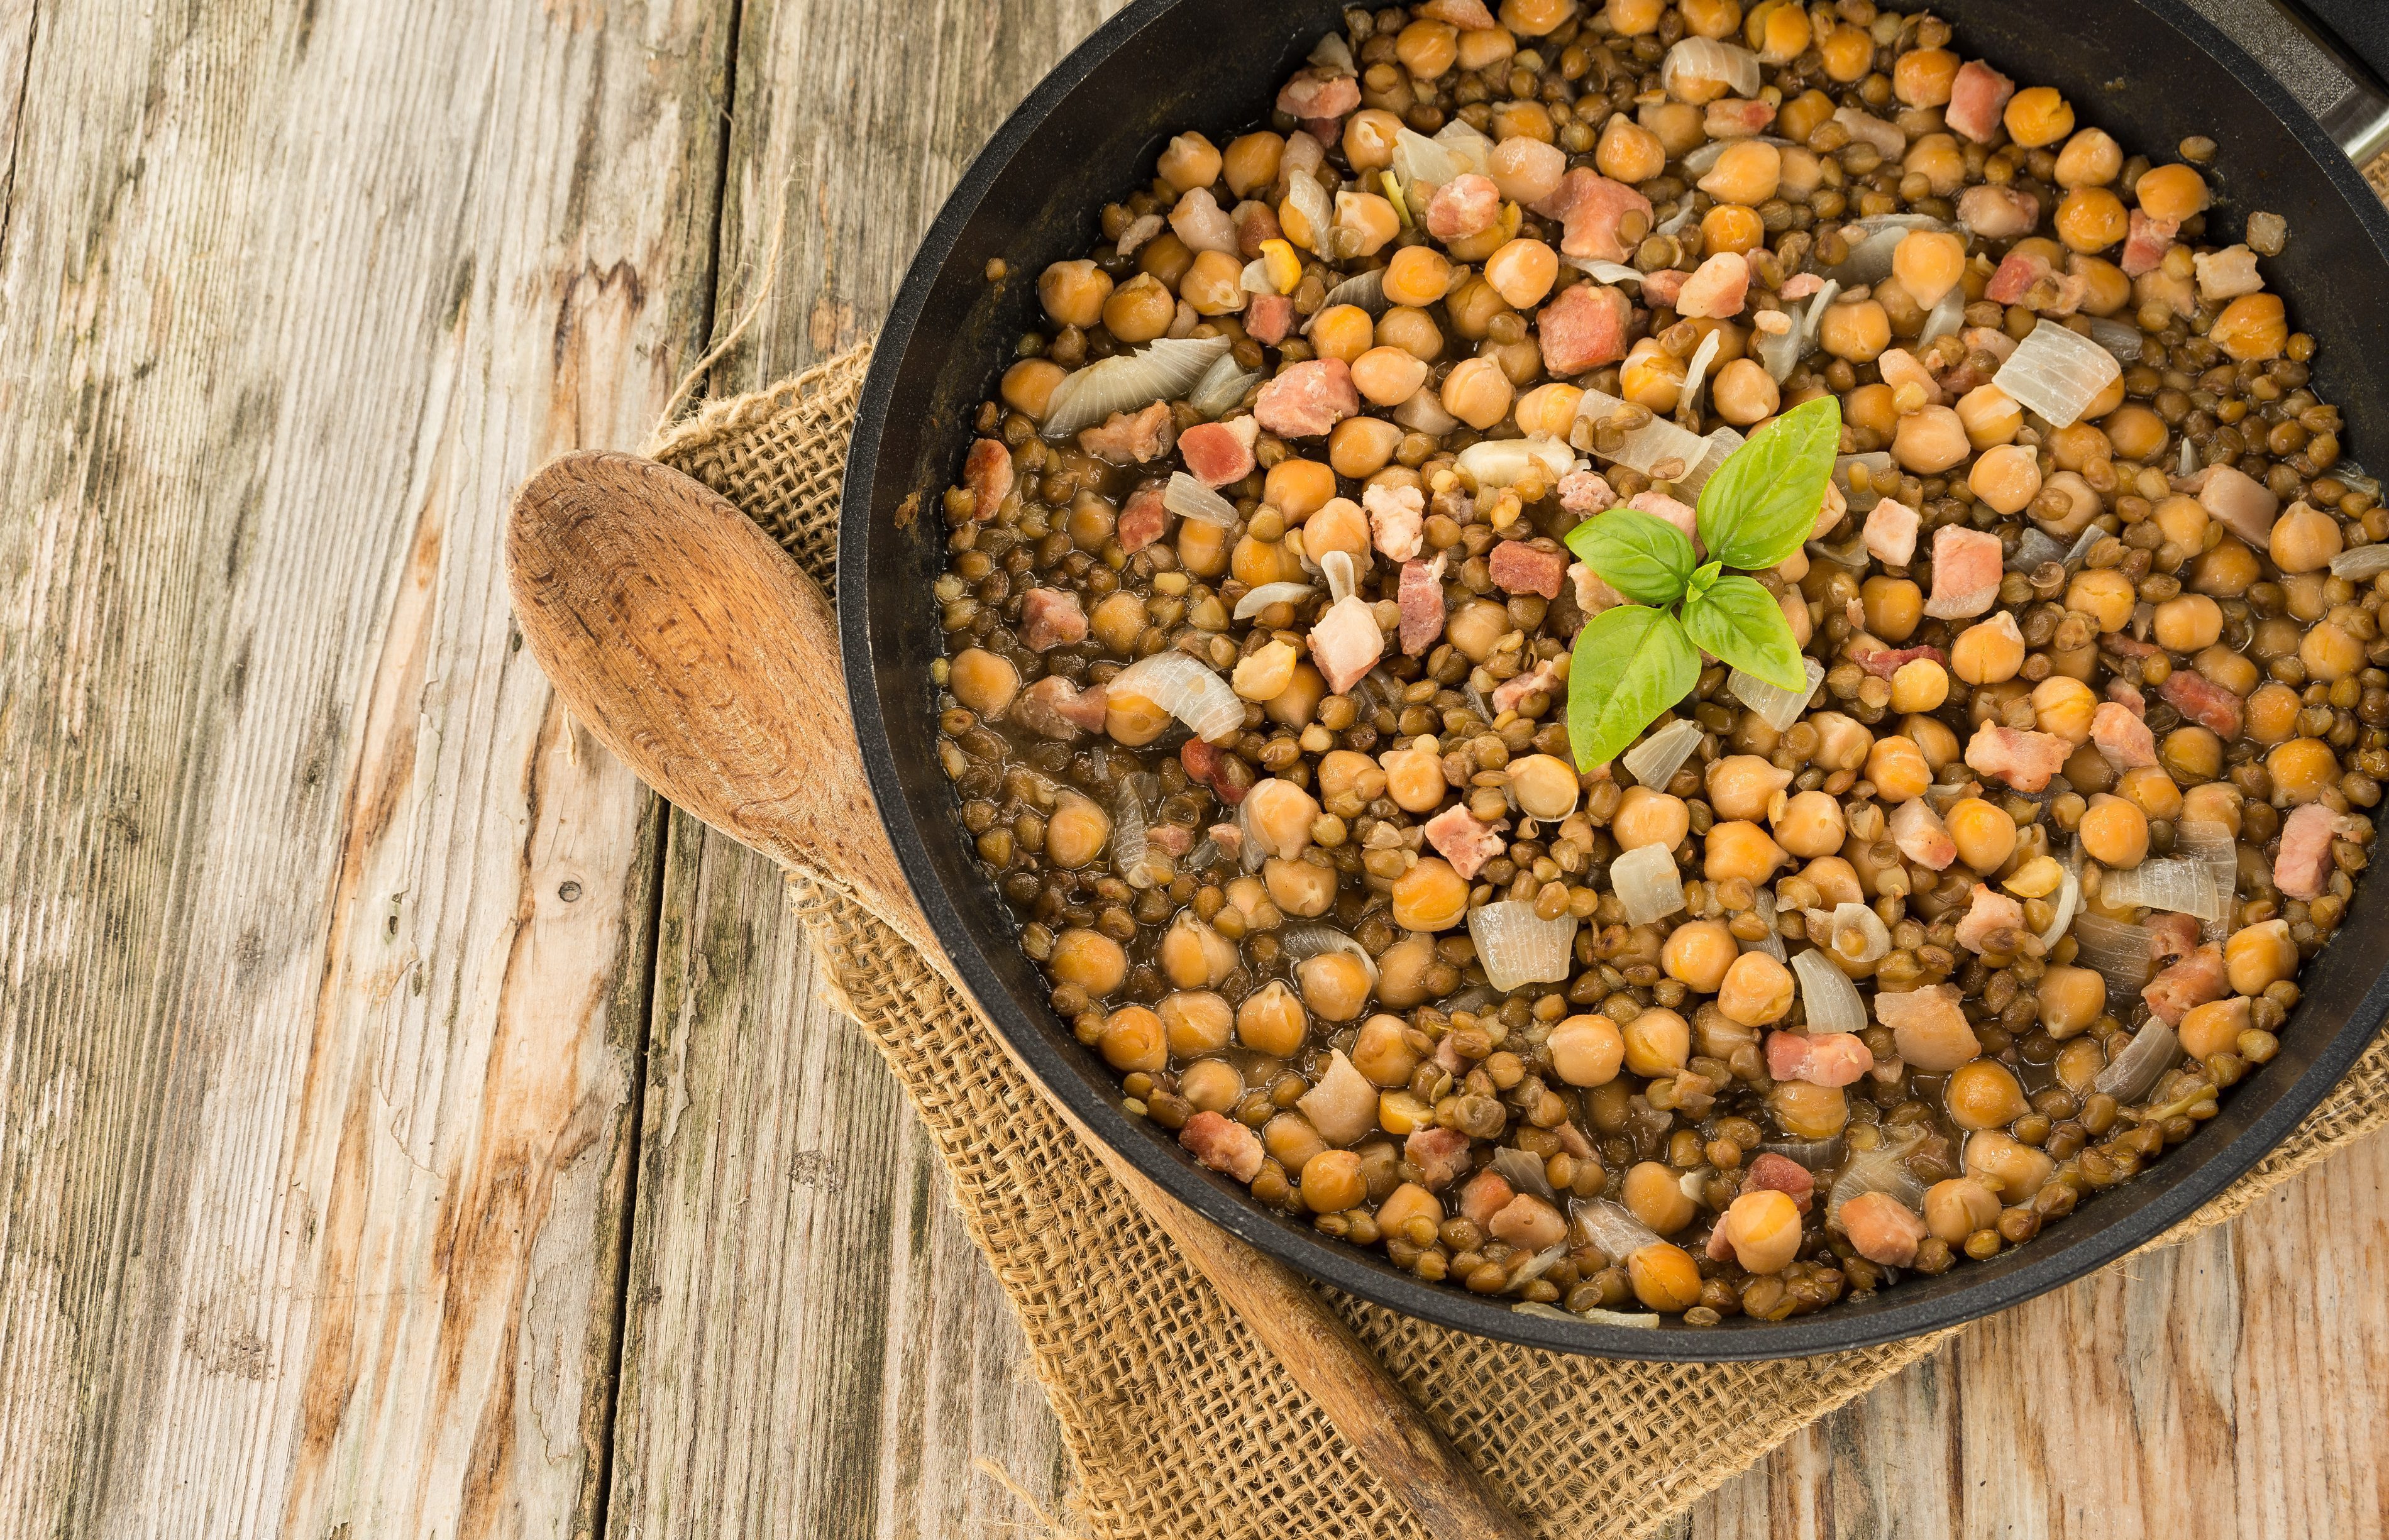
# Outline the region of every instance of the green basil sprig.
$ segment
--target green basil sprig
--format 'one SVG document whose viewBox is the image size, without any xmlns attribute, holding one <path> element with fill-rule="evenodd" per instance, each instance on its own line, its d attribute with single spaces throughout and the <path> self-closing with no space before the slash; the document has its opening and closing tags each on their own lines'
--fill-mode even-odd
<svg viewBox="0 0 2389 1540">
<path fill-rule="evenodd" d="M 1808 540 L 1832 476 L 1842 427 L 1838 401 L 1827 394 L 1787 411 L 1730 456 L 1704 485 L 1696 508 L 1696 528 L 1711 560 L 1702 565 L 1691 541 L 1671 523 L 1634 509 L 1614 509 L 1579 524 L 1565 539 L 1570 551 L 1629 602 L 1594 616 L 1576 637 L 1569 682 L 1568 722 L 1572 752 L 1580 770 L 1589 770 L 1614 758 L 1653 720 L 1696 687 L 1703 651 L 1782 689 L 1798 689 L 1807 679 L 1801 651 L 1773 595 L 1755 579 L 1724 569 L 1765 570 L 1782 564 Z"/>
</svg>

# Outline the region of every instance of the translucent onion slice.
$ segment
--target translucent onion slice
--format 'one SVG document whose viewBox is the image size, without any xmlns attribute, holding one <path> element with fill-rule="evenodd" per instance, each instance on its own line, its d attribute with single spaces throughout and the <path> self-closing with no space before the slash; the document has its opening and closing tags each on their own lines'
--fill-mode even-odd
<svg viewBox="0 0 2389 1540">
<path fill-rule="evenodd" d="M 2068 552 L 2065 546 L 2038 528 L 2028 526 L 2019 539 L 2016 550 L 2006 565 L 2006 570 L 2029 573 L 2047 562 L 2063 560 Z"/>
<path fill-rule="evenodd" d="M 1811 940 L 1846 961 L 1861 965 L 1881 961 L 1892 949 L 1889 928 L 1868 904 L 1853 901 L 1838 904 L 1831 911 L 1814 909 L 1803 910 Z"/>
<path fill-rule="evenodd" d="M 2058 428 L 2072 426 L 2097 397 L 2121 375 L 2122 366 L 2109 350 L 2063 325 L 2043 319 L 1994 374 L 1992 383 Z"/>
<path fill-rule="evenodd" d="M 1320 570 L 1327 585 L 1332 603 L 1340 603 L 1352 595 L 1357 583 L 1357 576 L 1354 560 L 1349 552 L 1340 549 L 1331 549 L 1321 557 Z"/>
<path fill-rule="evenodd" d="M 1680 161 L 1683 172 L 1693 178 L 1705 175 L 1713 169 L 1726 149 L 1732 145 L 1745 143 L 1760 143 L 1772 145 L 1780 148 L 1792 147 L 1794 141 L 1772 135 L 1761 134 L 1731 137 L 1709 141 L 1686 154 Z"/>
<path fill-rule="evenodd" d="M 2069 572 L 2078 568 L 2099 540 L 2113 532 L 2095 523 L 2084 529 L 2063 557 L 2063 563 Z"/>
<path fill-rule="evenodd" d="M 1878 451 L 1836 456 L 1833 477 L 1853 514 L 1868 513 L 1897 485 L 1899 473 L 1889 452 Z"/>
<path fill-rule="evenodd" d="M 1422 388 L 1392 411 L 1391 419 L 1403 427 L 1433 437 L 1440 437 L 1452 432 L 1460 426 L 1460 421 L 1442 407 L 1437 392 Z"/>
<path fill-rule="evenodd" d="M 1706 436 L 1707 447 L 1699 462 L 1679 483 L 1680 489 L 1695 495 L 1711 477 L 1719 469 L 1730 456 L 1746 441 L 1744 435 L 1731 426 L 1721 426 Z M 1712 339 L 1719 334 L 1711 333 Z"/>
<path fill-rule="evenodd" d="M 2175 852 L 2203 866 L 2218 896 L 2221 912 L 2207 922 L 2210 930 L 2219 927 L 2229 915 L 2230 902 L 2238 885 L 2239 860 L 2237 838 L 2227 825 L 2211 820 L 2186 820 L 2177 822 Z"/>
<path fill-rule="evenodd" d="M 1688 363 L 1685 380 L 1680 393 L 1680 401 L 1676 414 L 1678 421 L 1692 429 L 1697 429 L 1700 419 L 1700 395 L 1708 370 L 1721 347 L 1722 328 L 1711 330 L 1705 335 Z"/>
<path fill-rule="evenodd" d="M 1156 401 L 1183 398 L 1199 384 L 1215 363 L 1230 350 L 1230 339 L 1224 336 L 1207 338 L 1158 339 L 1135 351 L 1104 359 L 1067 375 L 1052 394 L 1041 431 L 1048 438 L 1063 438 L 1106 421 L 1114 413 L 1137 410 Z"/>
<path fill-rule="evenodd" d="M 1654 227 L 1654 234 L 1675 236 L 1689 227 L 1701 211 L 1696 202 L 1688 197 L 1675 210 Z"/>
<path fill-rule="evenodd" d="M 2377 499 L 2382 493 L 2381 483 L 2354 460 L 2344 458 L 2332 466 L 2331 477 L 2357 490 Z"/>
<path fill-rule="evenodd" d="M 1217 741 L 1243 729 L 1244 703 L 1214 670 L 1182 652 L 1164 651 L 1133 663 L 1108 683 L 1112 696 L 1126 694 L 1152 701 L 1206 741 Z"/>
<path fill-rule="evenodd" d="M 1780 962 L 1787 962 L 1786 948 L 1777 926 L 1778 910 L 1772 888 L 1760 886 L 1755 892 L 1754 909 L 1767 927 L 1765 935 L 1757 943 L 1757 947 Z"/>
<path fill-rule="evenodd" d="M 2080 905 L 2081 892 L 2078 875 L 2070 863 L 2064 868 L 2051 924 L 2038 936 L 2044 947 L 2053 948 L 2068 930 Z"/>
<path fill-rule="evenodd" d="M 1241 404 L 1246 393 L 1264 377 L 1258 371 L 1247 373 L 1239 367 L 1232 353 L 1222 353 L 1207 371 L 1189 394 L 1189 403 L 1205 416 L 1216 420 Z"/>
<path fill-rule="evenodd" d="M 2146 1095 L 2181 1054 L 2177 1029 L 2153 1017 L 2139 1029 L 2126 1048 L 2097 1075 L 2092 1088 L 2127 1104 Z"/>
<path fill-rule="evenodd" d="M 1397 129 L 1396 143 L 1392 152 L 1391 168 L 1407 197 L 1423 188 L 1429 190 L 1441 187 L 1455 179 L 1463 169 L 1450 148 L 1405 126 Z M 1423 206 L 1424 199 L 1423 194 L 1414 200 Z"/>
<path fill-rule="evenodd" d="M 2119 363 L 2127 367 L 2137 365 L 2141 363 L 2144 334 L 2135 325 L 2109 317 L 2092 317 L 2089 321 L 2091 339 L 2117 359 Z"/>
<path fill-rule="evenodd" d="M 1804 354 L 1814 342 L 1824 312 L 1832 303 L 1843 286 L 1836 280 L 1827 277 L 1817 293 L 1808 299 L 1799 327 Z"/>
<path fill-rule="evenodd" d="M 1908 1167 L 1905 1157 L 1915 1140 L 1911 1139 L 1852 1154 L 1833 1185 L 1827 1199 L 1827 1223 L 1837 1226 L 1840 1210 L 1849 1202 L 1868 1192 L 1886 1192 L 1910 1210 L 1920 1208 L 1927 1188 Z"/>
<path fill-rule="evenodd" d="M 1553 485 L 1578 464 L 1571 447 L 1548 435 L 1539 434 L 1519 439 L 1481 440 L 1460 452 L 1454 462 L 1454 468 L 1473 477 L 1480 489 L 1500 489 L 1513 486 L 1539 466 L 1544 481 Z"/>
<path fill-rule="evenodd" d="M 2101 973 L 2113 997 L 2128 1001 L 2148 983 L 2152 969 L 2149 930 L 2144 926 L 2119 922 L 2085 910 L 2075 917 L 2070 932 L 2077 945 L 2076 964 Z"/>
<path fill-rule="evenodd" d="M 1268 274 L 1266 260 L 1255 259 L 1245 266 L 1240 275 L 1240 286 L 1244 292 L 1254 294 L 1274 294 L 1276 289 Z"/>
<path fill-rule="evenodd" d="M 1825 669 L 1817 659 L 1810 657 L 1803 659 L 1808 681 L 1805 690 L 1789 691 L 1745 673 L 1738 668 L 1731 670 L 1726 689 L 1779 733 L 1787 731 L 1797 720 L 1824 678 Z"/>
<path fill-rule="evenodd" d="M 2106 871 L 2102 878 L 2101 897 L 2111 907 L 2140 907 L 2189 914 L 2205 922 L 2225 918 L 2231 894 L 2217 885 L 2213 870 L 2199 859 L 2148 859 L 2136 868 Z"/>
<path fill-rule="evenodd" d="M 1686 907 L 1680 872 L 1672 854 L 1662 846 L 1643 846 L 1623 853 L 1609 865 L 1610 885 L 1622 904 L 1629 926 L 1646 925 Z"/>
<path fill-rule="evenodd" d="M 1944 337 L 1956 335 L 1963 328 L 1966 299 L 1963 285 L 1958 285 L 1951 287 L 1927 314 L 1917 342 L 1918 348 L 1925 347 Z"/>
<path fill-rule="evenodd" d="M 1846 1139 L 1839 1135 L 1822 1140 L 1783 1140 L 1763 1141 L 1756 1147 L 1758 1152 L 1777 1154 L 1792 1161 L 1813 1173 L 1833 1167 L 1845 1160 L 1847 1151 Z"/>
<path fill-rule="evenodd" d="M 1812 299 L 1782 302 L 1782 308 L 1792 325 L 1782 333 L 1760 333 L 1755 344 L 1757 356 L 1770 376 L 1780 384 L 1786 379 L 1813 346 L 1810 329 L 1806 323 Z"/>
<path fill-rule="evenodd" d="M 1314 252 L 1324 255 L 1321 248 L 1334 223 L 1334 211 L 1329 197 L 1313 175 L 1297 172 L 1288 177 L 1287 201 L 1302 217 L 1309 229 Z"/>
<path fill-rule="evenodd" d="M 1657 480 L 1682 482 L 1710 453 L 1710 441 L 1665 418 L 1598 390 L 1586 389 L 1569 437 L 1573 446 L 1605 460 L 1624 465 Z M 1613 451 L 1599 448 L 1598 427 L 1617 414 L 1627 410 L 1649 419 L 1642 426 L 1624 433 Z"/>
<path fill-rule="evenodd" d="M 1805 549 L 1813 554 L 1843 566 L 1863 567 L 1871 558 L 1861 529 L 1852 534 L 1838 546 L 1820 541 L 1812 540 L 1806 543 Z"/>
<path fill-rule="evenodd" d="M 1658 1329 L 1662 1324 L 1662 1318 L 1654 1314 L 1636 1312 L 1623 1312 L 1596 1307 L 1583 1311 L 1578 1318 L 1591 1323 L 1634 1329 Z"/>
<path fill-rule="evenodd" d="M 1148 828 L 1142 799 L 1136 783 L 1143 777 L 1131 775 L 1121 782 L 1112 808 L 1113 829 L 1110 844 L 1114 871 L 1132 887 L 1143 889 L 1156 885 L 1156 879 L 1150 874 Z"/>
<path fill-rule="evenodd" d="M 1811 1033 L 1861 1033 L 1869 1024 L 1864 1004 L 1852 981 L 1821 952 L 1812 948 L 1793 956 L 1790 967 L 1798 977 L 1808 1029 Z"/>
<path fill-rule="evenodd" d="M 1571 1221 L 1579 1240 L 1603 1253 L 1613 1264 L 1621 1265 L 1643 1248 L 1660 1242 L 1661 1238 L 1619 1203 L 1606 1200 L 1575 1204 Z"/>
<path fill-rule="evenodd" d="M 2177 475 L 2185 479 L 2196 474 L 2198 467 L 2194 441 L 2186 434 L 2180 441 Z"/>
<path fill-rule="evenodd" d="M 1174 472 L 1164 489 L 1163 501 L 1165 507 L 1173 514 L 1226 528 L 1233 528 L 1240 517 L 1235 506 L 1216 491 L 1183 472 Z"/>
<path fill-rule="evenodd" d="M 1626 264 L 1599 259 L 1580 258 L 1563 255 L 1559 260 L 1564 263 L 1584 272 L 1603 284 L 1634 283 L 1640 285 L 1646 276 L 1642 272 Z"/>
<path fill-rule="evenodd" d="M 1294 964 L 1327 953 L 1340 953 L 1357 958 L 1367 972 L 1373 990 L 1379 974 L 1376 961 L 1355 937 L 1325 924 L 1297 923 L 1283 926 L 1274 933 L 1282 953 Z"/>
<path fill-rule="evenodd" d="M 1328 309 L 1341 305 L 1355 305 L 1373 315 L 1381 315 L 1391 307 L 1384 293 L 1383 285 L 1384 269 L 1377 267 L 1343 280 L 1328 290 L 1322 299 L 1319 314 L 1323 314 Z M 1306 336 L 1318 318 L 1315 314 L 1304 327 Z"/>
<path fill-rule="evenodd" d="M 1704 732 L 1697 720 L 1681 717 L 1648 735 L 1622 757 L 1624 765 L 1641 785 L 1662 790 L 1700 743 Z"/>
<path fill-rule="evenodd" d="M 1321 68 L 1358 75 L 1356 62 L 1348 42 L 1339 31 L 1322 33 L 1307 57 L 1309 62 Z"/>
<path fill-rule="evenodd" d="M 1556 1195 L 1550 1183 L 1544 1162 L 1527 1152 L 1502 1146 L 1494 1150 L 1491 1165 L 1514 1191 L 1530 1194 L 1556 1203 Z"/>
<path fill-rule="evenodd" d="M 1762 81 L 1758 57 L 1747 48 L 1696 35 L 1685 37 L 1669 50 L 1661 67 L 1661 87 L 1682 100 L 1686 94 L 1675 89 L 1679 82 L 1696 80 L 1723 83 L 1733 95 L 1746 98 L 1757 96 Z"/>
<path fill-rule="evenodd" d="M 1501 900 L 1469 910 L 1467 928 L 1492 987 L 1504 993 L 1529 983 L 1565 981 L 1571 968 L 1573 942 L 1580 923 L 1571 914 L 1553 920 L 1539 919 L 1529 900 Z"/>
<path fill-rule="evenodd" d="M 1305 582 L 1281 581 L 1257 586 L 1237 602 L 1233 612 L 1233 618 L 1241 621 L 1248 619 L 1272 605 L 1283 603 L 1297 603 L 1315 592 L 1313 586 Z"/>
<path fill-rule="evenodd" d="M 1484 174 L 1488 172 L 1491 156 L 1496 146 L 1494 141 L 1462 119 L 1454 118 L 1433 136 L 1433 142 L 1441 146 L 1453 160 L 1459 171 Z"/>
<path fill-rule="evenodd" d="M 2354 581 L 2369 579 L 2389 569 L 2389 542 L 2357 546 L 2344 551 L 2331 560 L 2330 570 L 2333 576 Z"/>
<path fill-rule="evenodd" d="M 1892 228 L 1872 233 L 1852 245 L 1845 261 L 1820 271 L 1820 274 L 1846 288 L 1868 286 L 1880 283 L 1891 275 L 1895 249 L 1908 232 Z"/>
</svg>

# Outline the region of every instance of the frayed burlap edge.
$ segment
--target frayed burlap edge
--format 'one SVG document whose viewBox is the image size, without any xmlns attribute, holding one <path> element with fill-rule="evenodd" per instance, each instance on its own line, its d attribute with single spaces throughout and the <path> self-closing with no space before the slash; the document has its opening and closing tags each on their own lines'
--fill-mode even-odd
<svg viewBox="0 0 2389 1540">
<path fill-rule="evenodd" d="M 936 959 L 912 948 L 831 872 L 795 872 L 788 897 L 840 1002 L 881 1050 L 927 1127 L 952 1178 L 955 1204 L 1016 1311 L 1077 1471 L 1068 1523 L 1090 1540 L 1140 1537 L 1333 1540 L 1423 1535 L 1279 1368 L 1104 1171 L 1003 1050 L 992 1027 Z M 1852 1353 L 1757 1365 L 1676 1366 L 1598 1362 L 1499 1344 L 1335 1295 L 1334 1304 L 1532 1527 L 1544 1535 L 1625 1540 L 1648 1534 L 1806 1425 L 1936 1350 L 1954 1331 Z M 842 465 L 869 350 L 858 348 L 760 393 L 710 405 L 661 436 L 647 452 L 712 487 L 760 523 L 831 592 Z M 2389 1120 L 2389 1038 L 2371 1046 L 2346 1079 L 2258 1168 L 2155 1244 L 2164 1245 L 2230 1218 L 2280 1182 Z"/>
</svg>

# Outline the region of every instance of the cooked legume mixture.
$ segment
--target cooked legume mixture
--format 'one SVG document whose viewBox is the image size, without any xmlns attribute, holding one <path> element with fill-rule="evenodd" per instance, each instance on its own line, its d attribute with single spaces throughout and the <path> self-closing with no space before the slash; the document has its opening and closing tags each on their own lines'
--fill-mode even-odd
<svg viewBox="0 0 2389 1540">
<path fill-rule="evenodd" d="M 2380 628 L 2389 525 L 2263 269 L 2292 234 L 2272 213 L 2210 211 L 2217 146 L 2123 146 L 2063 97 L 1970 59 L 1946 22 L 1859 1 L 1430 0 L 1411 9 L 1349 10 L 1248 134 L 1171 139 L 1150 183 L 1105 210 L 1088 254 L 1034 275 L 1038 307 L 944 501 L 940 761 L 1057 1012 L 1121 1075 L 1125 1102 L 1267 1204 L 1412 1272 L 1536 1311 L 1629 1322 L 1782 1319 L 2000 1254 L 2191 1136 L 2230 1087 L 2275 1056 L 2302 968 L 2342 923 L 2389 762 L 2389 650 Z M 1827 395 L 1839 405 L 1841 449 L 1805 547 L 1757 578 L 1808 663 L 1806 694 L 1711 662 L 1618 759 L 1579 766 L 1570 739 L 1572 638 L 1622 597 L 1569 541 L 1622 507 L 1696 534 L 1701 486 L 1782 412 Z"/>
</svg>

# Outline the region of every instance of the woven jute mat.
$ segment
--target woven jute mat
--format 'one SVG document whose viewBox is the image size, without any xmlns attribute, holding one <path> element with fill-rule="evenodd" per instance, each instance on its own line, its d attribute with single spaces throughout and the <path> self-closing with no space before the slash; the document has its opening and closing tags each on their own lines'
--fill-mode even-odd
<svg viewBox="0 0 2389 1540">
<path fill-rule="evenodd" d="M 1063 1526 L 1085 1537 L 1252 1537 L 1256 1540 L 1352 1540 L 1427 1536 L 1353 1458 L 1337 1433 L 1112 1179 L 1004 1052 L 991 1025 L 935 960 L 910 947 L 831 872 L 796 872 L 787 891 L 824 974 L 901 1080 L 951 1173 L 955 1203 L 1017 1313 L 1077 1470 Z M 1676 1366 L 1595 1361 L 1501 1344 L 1335 1295 L 1333 1304 L 1538 1534 L 1572 1539 L 1644 1535 L 1765 1454 L 1792 1432 L 1934 1351 L 1954 1331 L 1841 1355 L 1754 1365 Z M 719 491 L 769 531 L 832 593 L 840 478 L 868 350 L 856 350 L 760 393 L 714 404 L 663 437 L 649 452 Z M 2380 1039 L 2289 1141 L 2160 1244 L 2229 1219 L 2273 1186 L 2389 1120 L 2389 1038 Z"/>
</svg>

